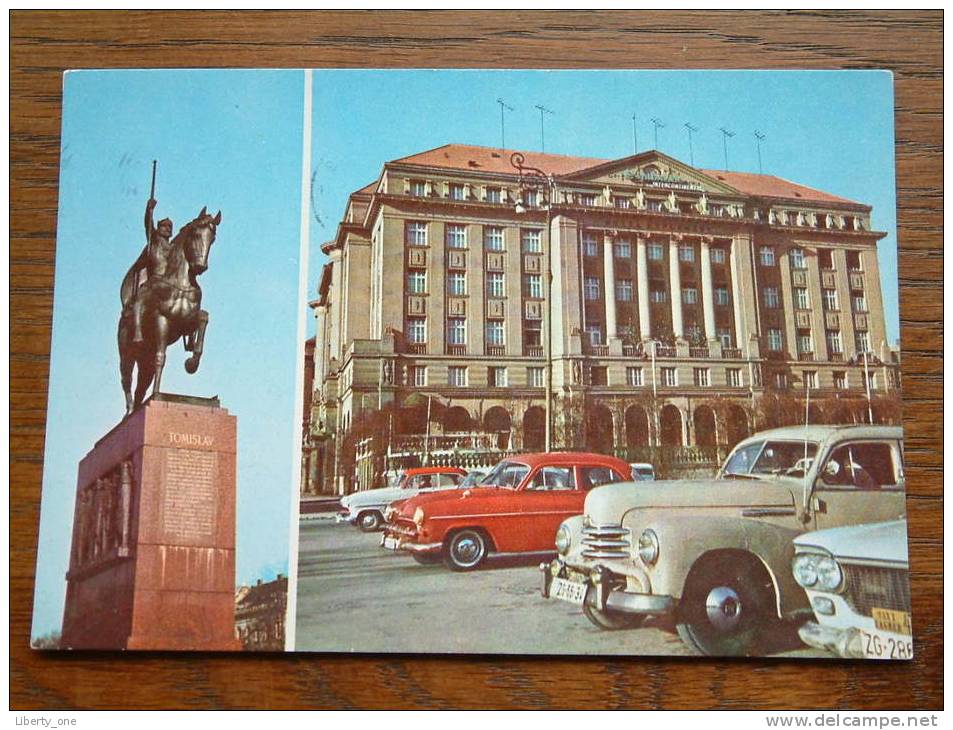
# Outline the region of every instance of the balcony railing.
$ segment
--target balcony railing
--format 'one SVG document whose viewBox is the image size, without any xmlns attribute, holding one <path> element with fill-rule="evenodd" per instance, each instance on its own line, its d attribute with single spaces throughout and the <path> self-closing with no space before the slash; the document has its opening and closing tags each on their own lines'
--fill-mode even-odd
<svg viewBox="0 0 953 730">
<path fill-rule="evenodd" d="M 467 354 L 467 345 L 447 345 L 446 350 L 447 354 L 457 356 L 463 356 Z"/>
<path fill-rule="evenodd" d="M 544 348 L 541 346 L 525 346 L 524 349 L 524 355 L 528 357 L 536 358 L 540 358 L 544 357 Z"/>
<path fill-rule="evenodd" d="M 656 357 L 673 358 L 677 356 L 677 349 L 675 346 L 665 345 L 656 345 L 655 349 Z"/>
<path fill-rule="evenodd" d="M 697 358 L 702 359 L 710 357 L 710 352 L 709 347 L 705 346 L 698 346 L 694 347 L 689 347 L 689 356 L 692 358 Z"/>
<path fill-rule="evenodd" d="M 426 354 L 427 350 L 427 346 L 426 343 L 407 343 L 407 349 L 408 353 L 413 354 Z"/>
<path fill-rule="evenodd" d="M 591 355 L 598 357 L 607 357 L 609 354 L 609 345 L 590 345 L 589 350 Z"/>
<path fill-rule="evenodd" d="M 809 362 L 813 362 L 815 359 L 815 354 L 812 352 L 798 352 L 798 360 L 804 362 L 804 361 Z"/>
<path fill-rule="evenodd" d="M 503 356 L 506 354 L 506 350 L 505 346 L 501 345 L 487 345 L 487 355 L 492 356 Z"/>
<path fill-rule="evenodd" d="M 729 348 L 725 347 L 727 348 L 722 348 L 722 356 L 727 359 L 742 359 L 742 352 L 740 348 Z"/>
</svg>

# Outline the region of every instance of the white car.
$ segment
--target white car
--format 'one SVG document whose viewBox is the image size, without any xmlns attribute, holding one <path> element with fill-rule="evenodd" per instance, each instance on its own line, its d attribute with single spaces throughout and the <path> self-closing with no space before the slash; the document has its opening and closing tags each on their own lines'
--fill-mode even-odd
<svg viewBox="0 0 953 730">
<path fill-rule="evenodd" d="M 794 540 L 795 550 L 792 566 L 795 579 L 806 591 L 817 620 L 803 625 L 799 630 L 800 637 L 808 645 L 826 650 L 845 658 L 911 659 L 913 655 L 906 519 L 805 533 Z"/>
<path fill-rule="evenodd" d="M 393 502 L 408 499 L 420 493 L 459 487 L 467 473 L 462 469 L 451 467 L 409 468 L 400 478 L 396 486 L 379 488 L 361 491 L 343 497 L 340 501 L 341 508 L 338 514 L 338 521 L 345 522 L 358 526 L 362 531 L 371 532 L 378 530 L 383 524 L 385 511 Z"/>
<path fill-rule="evenodd" d="M 645 463 L 635 462 L 637 463 L 630 463 L 632 480 L 635 481 L 654 481 L 656 477 L 653 464 Z"/>
</svg>

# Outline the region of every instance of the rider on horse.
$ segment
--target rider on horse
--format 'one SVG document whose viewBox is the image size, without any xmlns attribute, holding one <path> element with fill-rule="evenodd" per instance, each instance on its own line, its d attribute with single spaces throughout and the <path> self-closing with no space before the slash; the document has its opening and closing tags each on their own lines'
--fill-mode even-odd
<svg viewBox="0 0 953 730">
<path fill-rule="evenodd" d="M 151 197 L 147 203 L 144 220 L 147 244 L 131 269 L 135 284 L 132 303 L 133 325 L 132 343 L 143 343 L 142 324 L 143 315 L 166 274 L 168 253 L 171 247 L 173 224 L 169 218 L 162 219 L 157 226 L 153 226 L 153 210 L 158 202 Z M 144 269 L 146 273 L 146 281 L 139 285 L 140 272 Z"/>
</svg>

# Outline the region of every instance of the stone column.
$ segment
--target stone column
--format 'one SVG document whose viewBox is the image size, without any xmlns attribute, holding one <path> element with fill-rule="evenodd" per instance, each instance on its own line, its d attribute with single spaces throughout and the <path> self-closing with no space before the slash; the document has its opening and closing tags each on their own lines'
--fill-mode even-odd
<svg viewBox="0 0 953 730">
<path fill-rule="evenodd" d="M 851 294 L 847 269 L 847 263 L 846 250 L 842 248 L 834 248 L 832 254 L 834 262 L 836 287 L 838 303 L 838 321 L 842 342 L 843 356 L 845 361 L 854 357 L 857 353 L 855 338 L 855 330 L 852 312 Z"/>
<path fill-rule="evenodd" d="M 778 260 L 781 282 L 781 298 L 784 315 L 785 351 L 789 360 L 797 360 L 797 352 L 795 312 L 791 279 L 791 272 L 789 252 L 789 248 L 785 247 L 781 250 Z"/>
<path fill-rule="evenodd" d="M 621 342 L 618 336 L 617 317 L 617 309 L 615 282 L 613 238 L 612 234 L 608 231 L 604 233 L 603 242 L 604 284 L 605 317 L 606 327 L 606 341 L 611 349 L 615 345 L 621 346 Z M 620 349 L 618 354 L 622 355 Z"/>
<path fill-rule="evenodd" d="M 701 279 L 705 334 L 708 340 L 715 339 L 717 335 L 715 323 L 711 269 L 711 259 L 710 250 L 711 238 L 702 236 L 700 247 L 701 257 Z"/>
<path fill-rule="evenodd" d="M 329 358 L 341 362 L 341 332 L 343 324 L 342 305 L 343 300 L 342 293 L 342 251 L 336 248 L 328 252 L 332 267 L 332 273 L 330 291 L 330 312 L 332 319 L 328 328 L 328 336 Z"/>
<path fill-rule="evenodd" d="M 314 356 L 314 390 L 319 391 L 323 384 L 326 365 L 325 360 L 326 359 L 327 347 L 326 317 L 328 308 L 326 304 L 317 304 L 314 308 L 315 312 L 316 326 L 316 334 Z"/>
<path fill-rule="evenodd" d="M 813 249 L 806 257 L 808 286 L 811 309 L 811 330 L 815 360 L 825 362 L 829 359 L 826 337 L 826 324 L 823 306 L 823 298 L 821 286 L 819 264 L 817 250 Z"/>
<path fill-rule="evenodd" d="M 669 243 L 669 262 L 672 328 L 675 339 L 682 339 L 684 335 L 682 312 L 680 271 L 678 251 L 679 239 L 672 236 Z"/>
<path fill-rule="evenodd" d="M 645 238 L 638 236 L 636 240 L 636 254 L 638 311 L 640 340 L 644 341 L 650 339 L 652 335 L 651 331 L 649 297 L 649 288 L 647 270 L 647 254 Z"/>
<path fill-rule="evenodd" d="M 867 302 L 868 316 L 868 328 L 871 349 L 876 356 L 885 359 L 886 351 L 886 327 L 885 316 L 876 244 L 861 252 L 861 263 L 864 274 L 864 289 Z M 850 302 L 848 302 L 847 310 L 851 309 Z"/>
</svg>

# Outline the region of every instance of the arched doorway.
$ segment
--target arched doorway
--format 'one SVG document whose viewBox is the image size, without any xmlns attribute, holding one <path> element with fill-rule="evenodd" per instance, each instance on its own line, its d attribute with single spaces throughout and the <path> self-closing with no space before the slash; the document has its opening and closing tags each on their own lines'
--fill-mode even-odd
<svg viewBox="0 0 953 730">
<path fill-rule="evenodd" d="M 633 405 L 627 408 L 625 412 L 625 422 L 626 446 L 630 450 L 649 446 L 650 440 L 650 436 L 648 414 L 643 406 Z"/>
<path fill-rule="evenodd" d="M 597 453 L 612 454 L 614 445 L 613 438 L 613 423 L 612 414 L 606 406 L 600 405 L 591 405 L 588 410 L 586 421 L 586 443 L 589 450 Z"/>
<path fill-rule="evenodd" d="M 709 406 L 705 405 L 699 405 L 694 410 L 693 417 L 694 437 L 695 445 L 703 447 L 713 447 L 717 445 L 717 438 L 715 416 L 713 409 Z"/>
<path fill-rule="evenodd" d="M 503 450 L 509 449 L 511 422 L 510 414 L 502 406 L 494 406 L 487 410 L 484 416 L 484 427 L 487 433 L 491 433 L 496 435 L 496 447 Z"/>
<path fill-rule="evenodd" d="M 660 411 L 660 437 L 662 446 L 683 446 L 683 427 L 681 414 L 678 408 L 671 404 L 667 404 Z"/>
<path fill-rule="evenodd" d="M 726 410 L 726 446 L 731 449 L 739 442 L 750 435 L 750 430 L 746 411 L 741 407 L 737 405 L 729 405 Z"/>
<path fill-rule="evenodd" d="M 544 408 L 537 406 L 532 406 L 527 409 L 523 417 L 523 447 L 529 451 L 542 451 L 545 447 L 545 412 Z"/>
<path fill-rule="evenodd" d="M 467 409 L 461 406 L 455 406 L 448 409 L 444 417 L 443 425 L 445 434 L 456 433 L 465 433 L 473 430 L 471 417 Z"/>
</svg>

